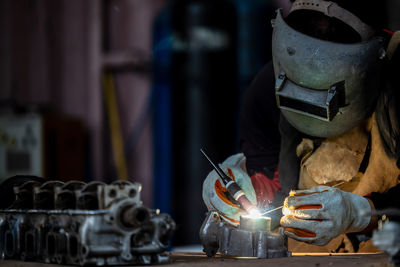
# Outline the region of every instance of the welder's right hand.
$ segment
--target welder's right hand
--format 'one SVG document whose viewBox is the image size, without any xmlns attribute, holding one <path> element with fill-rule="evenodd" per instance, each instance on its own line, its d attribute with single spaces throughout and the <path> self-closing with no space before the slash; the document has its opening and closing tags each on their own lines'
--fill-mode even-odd
<svg viewBox="0 0 400 267">
<path fill-rule="evenodd" d="M 203 184 L 203 199 L 209 211 L 210 210 L 216 210 L 224 220 L 233 225 L 238 225 L 240 220 L 240 216 L 248 213 L 240 208 L 237 202 L 230 196 L 218 174 L 213 170 L 207 176 Z M 239 185 L 246 196 L 255 206 L 257 204 L 256 195 L 250 178 L 245 169 L 246 157 L 241 153 L 229 157 L 220 165 L 221 169 L 233 179 Z"/>
</svg>

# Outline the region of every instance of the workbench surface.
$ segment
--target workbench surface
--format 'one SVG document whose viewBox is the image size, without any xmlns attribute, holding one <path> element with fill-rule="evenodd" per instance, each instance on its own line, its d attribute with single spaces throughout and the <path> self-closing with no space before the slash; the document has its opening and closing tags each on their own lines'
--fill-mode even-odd
<svg viewBox="0 0 400 267">
<path fill-rule="evenodd" d="M 202 253 L 184 253 L 175 252 L 170 253 L 171 263 L 160 265 L 161 266 L 215 266 L 222 267 L 241 266 L 245 267 L 286 266 L 312 266 L 316 267 L 325 266 L 349 266 L 387 267 L 391 266 L 386 255 L 382 254 L 342 254 L 312 253 L 308 254 L 302 253 L 296 253 L 291 257 L 287 258 L 267 259 L 256 259 L 252 258 L 248 259 L 234 258 L 229 258 L 218 256 L 211 258 L 209 258 Z M 7 260 L 5 261 L 0 261 L 0 267 L 37 267 L 41 266 L 50 267 L 60 267 L 60 265 Z"/>
</svg>

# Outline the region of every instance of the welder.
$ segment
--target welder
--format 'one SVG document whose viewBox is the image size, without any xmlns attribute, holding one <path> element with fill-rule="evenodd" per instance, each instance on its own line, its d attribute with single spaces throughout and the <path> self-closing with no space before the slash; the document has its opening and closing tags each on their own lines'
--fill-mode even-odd
<svg viewBox="0 0 400 267">
<path fill-rule="evenodd" d="M 283 213 L 275 221 L 283 227 L 286 235 L 294 239 L 317 245 L 325 245 L 340 234 L 366 232 L 376 227 L 377 217 L 371 215 L 373 210 L 400 206 L 400 187 L 397 182 L 400 172 L 400 90 L 396 72 L 400 69 L 400 52 L 396 51 L 399 35 L 384 29 L 384 19 L 380 14 L 384 12 L 382 4 L 372 0 L 295 0 L 288 15 L 284 16 L 279 9 L 273 22 L 272 52 L 273 60 L 262 69 L 246 92 L 240 116 L 240 148 L 242 153 L 231 156 L 221 164 L 221 168 L 235 180 L 250 201 L 262 211 L 284 204 Z M 205 180 L 203 186 L 203 199 L 209 210 L 217 210 L 222 218 L 234 225 L 238 225 L 240 216 L 246 213 L 227 193 L 216 172 L 212 170 Z M 331 186 L 343 181 L 340 187 Z"/>
</svg>

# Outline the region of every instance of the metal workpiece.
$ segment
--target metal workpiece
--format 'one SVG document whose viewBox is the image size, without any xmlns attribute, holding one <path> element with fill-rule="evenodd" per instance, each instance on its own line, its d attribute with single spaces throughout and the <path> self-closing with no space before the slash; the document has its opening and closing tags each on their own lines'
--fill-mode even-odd
<svg viewBox="0 0 400 267">
<path fill-rule="evenodd" d="M 247 217 L 241 217 L 240 223 L 239 227 L 235 227 L 222 220 L 217 211 L 209 211 L 206 218 L 201 227 L 200 232 L 200 241 L 203 246 L 203 250 L 210 258 L 218 252 L 224 255 L 243 257 L 272 258 L 286 257 L 291 256 L 287 249 L 287 238 L 281 232 L 273 233 L 270 229 L 271 219 L 267 217 L 259 217 L 255 218 Z"/>
<path fill-rule="evenodd" d="M 142 205 L 140 198 L 141 184 L 119 181 L 108 185 L 98 182 L 87 184 L 75 181 L 66 183 L 56 182 L 47 182 L 42 184 L 35 182 L 28 182 L 13 188 L 17 199 L 9 209 L 0 210 L 0 251 L 2 259 L 12 259 L 50 263 L 81 265 L 125 265 L 163 263 L 168 262 L 169 258 L 164 252 L 168 246 L 176 225 L 168 214 L 159 214 L 159 210 L 152 210 Z"/>
<path fill-rule="evenodd" d="M 240 219 L 240 229 L 242 230 L 254 232 L 257 231 L 266 232 L 270 232 L 271 226 L 271 218 L 269 217 L 258 217 L 254 218 L 249 216 L 241 216 Z"/>
<path fill-rule="evenodd" d="M 380 229 L 374 230 L 373 235 L 373 245 L 382 250 L 386 252 L 389 256 L 391 262 L 396 266 L 400 266 L 400 222 L 395 222 L 389 221 L 391 222 L 386 222 L 381 224 Z"/>
</svg>

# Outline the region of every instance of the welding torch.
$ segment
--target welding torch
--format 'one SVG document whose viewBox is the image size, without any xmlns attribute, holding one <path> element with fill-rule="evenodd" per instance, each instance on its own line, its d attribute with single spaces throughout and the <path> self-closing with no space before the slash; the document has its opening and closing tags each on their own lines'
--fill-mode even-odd
<svg viewBox="0 0 400 267">
<path fill-rule="evenodd" d="M 247 213 L 250 213 L 256 206 L 250 202 L 243 191 L 237 183 L 231 178 L 217 165 L 213 162 L 205 152 L 203 149 L 199 149 L 213 167 L 214 169 L 220 177 L 224 184 L 228 192 L 240 205 Z"/>
</svg>

